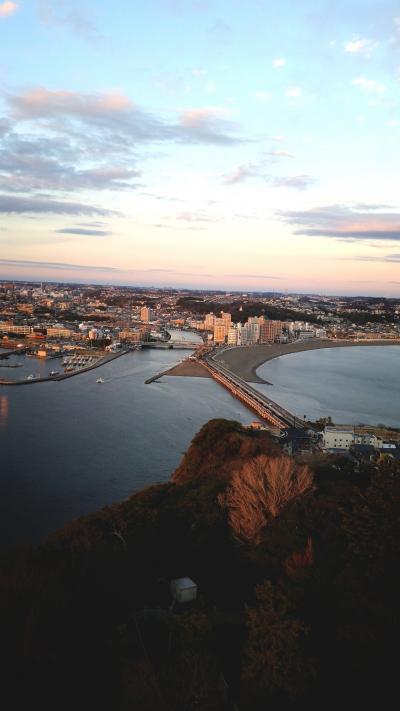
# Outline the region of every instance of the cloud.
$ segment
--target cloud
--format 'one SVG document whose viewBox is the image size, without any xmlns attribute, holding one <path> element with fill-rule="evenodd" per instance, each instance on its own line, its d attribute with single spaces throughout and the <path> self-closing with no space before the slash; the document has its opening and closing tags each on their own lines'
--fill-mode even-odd
<svg viewBox="0 0 400 711">
<path fill-rule="evenodd" d="M 37 13 L 40 20 L 43 24 L 52 27 L 65 27 L 71 30 L 76 35 L 80 36 L 84 39 L 92 42 L 100 39 L 94 22 L 75 3 L 68 0 L 64 0 L 60 2 L 56 0 L 36 0 Z"/>
<path fill-rule="evenodd" d="M 270 182 L 273 187 L 283 187 L 294 188 L 298 190 L 303 190 L 309 187 L 315 180 L 309 175 L 301 174 L 301 175 L 281 177 L 270 177 Z"/>
<path fill-rule="evenodd" d="M 85 215 L 99 215 L 108 216 L 117 214 L 113 211 L 79 203 L 58 201 L 51 198 L 41 196 L 25 197 L 0 194 L 0 213 L 9 214 L 62 214 Z"/>
<path fill-rule="evenodd" d="M 274 59 L 272 63 L 275 68 L 279 68 L 283 67 L 286 63 L 286 60 L 283 58 L 276 58 L 278 59 Z"/>
<path fill-rule="evenodd" d="M 83 125 L 96 129 L 94 139 L 110 140 L 112 146 L 119 145 L 120 149 L 126 149 L 126 137 L 137 143 L 168 141 L 190 143 L 205 143 L 217 145 L 235 145 L 245 141 L 241 138 L 231 134 L 233 126 L 226 119 L 227 110 L 216 107 L 193 108 L 180 112 L 175 123 L 169 123 L 139 108 L 126 96 L 118 91 L 99 94 L 88 94 L 62 90 L 49 90 L 41 86 L 19 95 L 8 95 L 6 98 L 13 112 L 13 117 L 20 121 L 51 119 L 57 120 L 56 128 L 62 120 L 64 132 L 72 133 L 75 128 L 74 136 L 79 137 Z"/>
<path fill-rule="evenodd" d="M 193 223 L 202 222 L 215 222 L 219 220 L 219 218 L 199 213 L 184 212 L 177 215 L 176 219 L 184 221 Z"/>
<path fill-rule="evenodd" d="M 82 222 L 80 226 L 83 227 L 90 227 L 101 228 L 107 225 L 104 223 L 105 222 L 94 220 L 96 221 L 86 222 Z"/>
<path fill-rule="evenodd" d="M 76 227 L 76 228 L 73 227 L 69 228 L 65 228 L 59 229 L 55 231 L 56 233 L 65 234 L 77 235 L 90 236 L 108 236 L 112 234 L 110 231 L 91 229 Z"/>
<path fill-rule="evenodd" d="M 135 109 L 129 98 L 119 92 L 109 92 L 101 94 L 87 94 L 63 90 L 49 90 L 43 87 L 37 87 L 19 95 L 10 95 L 6 98 L 14 109 L 16 117 L 22 119 L 45 118 L 57 116 L 69 117 L 87 120 L 100 120 L 113 116 L 122 116 Z"/>
<path fill-rule="evenodd" d="M 378 42 L 357 36 L 354 39 L 344 44 L 344 52 L 352 54 L 359 54 L 366 57 L 370 57 L 372 53 L 378 46 Z"/>
<path fill-rule="evenodd" d="M 0 3 L 0 19 L 3 19 L 12 15 L 19 9 L 19 5 L 17 3 L 9 1 L 5 1 L 5 2 Z"/>
<path fill-rule="evenodd" d="M 393 254 L 389 254 L 385 256 L 380 257 L 361 255 L 354 257 L 348 258 L 349 260 L 356 261 L 378 262 L 383 263 L 400 263 L 400 253 L 395 253 Z M 400 283 L 398 282 L 389 282 L 392 283 Z"/>
<path fill-rule="evenodd" d="M 365 229 L 357 230 L 352 230 L 344 233 L 340 230 L 331 230 L 325 229 L 322 235 L 320 229 L 306 229 L 297 231 L 297 234 L 300 234 L 310 236 L 321 236 L 336 238 L 340 238 L 341 241 L 371 240 L 400 241 L 400 225 L 398 231 L 390 230 L 369 230 Z"/>
<path fill-rule="evenodd" d="M 4 118 L 0 118 L 0 137 L 4 136 L 6 134 L 10 131 L 11 127 L 11 126 L 10 122 L 6 119 Z"/>
<path fill-rule="evenodd" d="M 0 259 L 0 265 L 20 267 L 31 267 L 48 268 L 54 270 L 87 271 L 90 272 L 111 272 L 114 274 L 130 274 L 134 275 L 149 274 L 164 274 L 180 276 L 199 276 L 199 273 L 191 272 L 178 271 L 174 269 L 154 268 L 148 269 L 125 269 L 109 266 L 98 266 L 74 264 L 70 263 L 25 260 Z M 201 276 L 208 277 L 212 277 L 216 275 L 202 273 Z"/>
<path fill-rule="evenodd" d="M 286 151 L 281 151 L 277 150 L 279 151 L 270 151 L 265 154 L 274 158 L 285 157 L 292 158 L 296 157 L 294 155 Z"/>
<path fill-rule="evenodd" d="M 301 88 L 297 87 L 290 87 L 285 91 L 285 95 L 288 97 L 297 98 L 301 96 Z"/>
<path fill-rule="evenodd" d="M 198 77 L 202 77 L 206 75 L 207 74 L 207 70 L 200 68 L 193 68 L 191 72 L 193 76 Z"/>
<path fill-rule="evenodd" d="M 381 94 L 386 92 L 386 87 L 375 80 L 367 79 L 362 76 L 360 76 L 352 80 L 352 84 L 359 87 L 366 93 L 376 93 Z"/>
<path fill-rule="evenodd" d="M 227 277 L 247 278 L 252 279 L 263 279 L 276 280 L 280 280 L 284 279 L 284 277 L 268 275 L 252 274 L 225 274 L 222 276 Z"/>
<path fill-rule="evenodd" d="M 180 116 L 180 124 L 179 128 L 172 129 L 172 135 L 175 135 L 175 139 L 181 142 L 194 143 L 205 143 L 217 145 L 233 145 L 245 142 L 245 140 L 233 135 L 229 132 L 231 127 L 222 116 L 228 112 L 224 109 L 214 108 L 203 108 L 199 109 L 192 109 L 182 112 Z"/>
<path fill-rule="evenodd" d="M 398 16 L 393 18 L 393 32 L 392 36 L 390 36 L 389 40 L 389 44 L 393 46 L 394 45 L 397 49 L 400 45 L 400 16 Z"/>
<path fill-rule="evenodd" d="M 276 176 L 264 173 L 265 168 L 264 164 L 249 164 L 239 165 L 232 173 L 224 177 L 223 182 L 227 185 L 234 185 L 243 182 L 249 178 L 258 178 L 266 183 L 273 188 L 279 188 L 283 187 L 292 188 L 299 190 L 307 189 L 314 181 L 312 177 L 304 174 L 292 176 Z M 266 154 L 273 157 L 277 154 L 291 156 L 291 155 L 284 152 L 277 151 Z"/>
<path fill-rule="evenodd" d="M 143 174 L 138 165 L 140 147 L 162 143 L 177 143 L 222 146 L 232 146 L 245 143 L 245 139 L 235 134 L 235 127 L 227 118 L 229 111 L 216 107 L 195 108 L 181 111 L 174 120 L 167 121 L 142 110 L 121 92 L 109 92 L 98 94 L 81 93 L 64 90 L 51 90 L 40 87 L 25 92 L 4 96 L 11 110 L 10 118 L 0 118 L 0 192 L 16 195 L 22 193 L 27 199 L 37 193 L 75 192 L 79 190 L 131 190 L 141 186 L 137 179 Z M 48 210 L 36 208 L 31 201 L 29 209 L 44 212 Z M 49 204 L 58 209 L 58 200 Z M 44 205 L 35 198 L 35 204 Z"/>
<path fill-rule="evenodd" d="M 72 191 L 79 189 L 120 189 L 137 187 L 131 182 L 140 175 L 140 171 L 121 165 L 110 165 L 112 158 L 108 160 L 108 165 L 98 164 L 91 168 L 80 169 L 75 166 L 79 161 L 81 151 L 74 147 L 71 142 L 57 138 L 52 139 L 14 133 L 9 133 L 0 144 L 0 188 L 9 192 L 31 191 L 35 190 Z M 120 160 L 125 160 L 121 155 Z"/>
<path fill-rule="evenodd" d="M 136 274 L 167 274 L 183 276 L 199 276 L 199 273 L 191 272 L 186 272 L 178 271 L 174 269 L 166 268 L 150 268 L 152 269 L 132 270 L 127 270 L 131 273 Z M 212 277 L 216 275 L 210 274 L 206 274 L 202 272 L 200 276 L 208 277 Z"/>
<path fill-rule="evenodd" d="M 1 259 L 0 257 L 0 264 L 7 266 L 34 267 L 68 270 L 85 270 L 104 272 L 112 271 L 117 272 L 121 270 L 111 267 L 107 267 L 83 265 L 76 264 L 40 261 L 23 260 Z"/>
<path fill-rule="evenodd" d="M 295 230 L 295 234 L 313 237 L 324 237 L 350 241 L 400 241 L 400 213 L 375 211 L 368 209 L 357 209 L 357 206 L 333 205 L 301 211 L 283 211 L 278 213 L 287 223 L 296 225 L 300 228 Z M 378 206 L 370 206 L 374 209 Z"/>
<path fill-rule="evenodd" d="M 223 182 L 228 185 L 232 185 L 237 184 L 243 182 L 250 177 L 254 177 L 260 175 L 260 169 L 258 166 L 250 164 L 238 166 L 233 172 L 226 176 L 224 178 Z"/>
</svg>

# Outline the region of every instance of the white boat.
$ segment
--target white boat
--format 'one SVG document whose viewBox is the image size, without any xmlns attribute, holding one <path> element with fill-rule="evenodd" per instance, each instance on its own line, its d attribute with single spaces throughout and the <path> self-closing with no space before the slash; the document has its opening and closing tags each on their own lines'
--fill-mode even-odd
<svg viewBox="0 0 400 711">
<path fill-rule="evenodd" d="M 96 383 L 104 383 L 104 381 L 100 376 L 96 381 Z"/>
</svg>

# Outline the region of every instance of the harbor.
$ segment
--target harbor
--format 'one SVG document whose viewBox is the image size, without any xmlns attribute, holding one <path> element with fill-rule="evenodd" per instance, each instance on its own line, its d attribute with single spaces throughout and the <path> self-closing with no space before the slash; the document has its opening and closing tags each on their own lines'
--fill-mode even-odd
<svg viewBox="0 0 400 711">
<path fill-rule="evenodd" d="M 26 362 L 6 365 L 8 368 L 22 367 L 24 371 L 21 378 L 15 379 L 0 378 L 0 385 L 7 386 L 17 386 L 54 381 L 58 382 L 98 368 L 109 362 L 129 353 L 132 349 L 122 349 L 117 351 L 99 355 L 72 355 L 64 356 L 61 363 L 62 371 L 58 369 L 54 369 L 48 370 L 49 366 L 45 360 L 39 358 L 35 358 L 35 363 L 32 364 L 33 357 L 29 358 L 29 367 Z M 35 371 L 26 375 L 27 367 Z M 54 361 L 54 357 L 48 360 Z M 35 364 L 35 368 L 31 367 Z"/>
</svg>

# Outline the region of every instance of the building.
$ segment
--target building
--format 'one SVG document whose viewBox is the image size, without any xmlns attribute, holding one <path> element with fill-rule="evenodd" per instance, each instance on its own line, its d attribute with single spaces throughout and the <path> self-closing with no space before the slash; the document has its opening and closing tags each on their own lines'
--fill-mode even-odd
<svg viewBox="0 0 400 711">
<path fill-rule="evenodd" d="M 231 324 L 231 315 L 230 313 L 221 311 L 221 319 L 226 323 L 229 325 Z"/>
<path fill-rule="evenodd" d="M 228 335 L 230 327 L 230 322 L 221 318 L 216 318 L 214 325 L 214 342 L 216 343 L 223 344 L 227 342 Z"/>
<path fill-rule="evenodd" d="M 29 326 L 23 325 L 11 325 L 6 322 L 2 322 L 0 325 L 0 332 L 5 333 L 11 333 L 19 335 L 29 335 L 33 329 Z"/>
<path fill-rule="evenodd" d="M 205 316 L 204 325 L 205 330 L 215 331 L 214 330 L 215 322 L 216 318 L 214 314 L 210 312 L 210 313 Z"/>
<path fill-rule="evenodd" d="M 138 342 L 142 340 L 142 331 L 140 330 L 126 329 L 125 330 L 121 330 L 119 336 L 121 340 L 121 341 Z"/>
<path fill-rule="evenodd" d="M 257 318 L 255 323 L 250 321 L 250 319 L 241 327 L 241 345 L 252 345 L 257 343 L 259 339 L 260 329 L 260 325 Z"/>
<path fill-rule="evenodd" d="M 155 320 L 155 313 L 149 307 L 145 306 L 144 305 L 141 309 L 140 314 L 140 320 L 146 323 L 148 323 Z"/>
<path fill-rule="evenodd" d="M 260 343 L 272 343 L 277 339 L 281 337 L 282 331 L 282 322 L 273 320 L 269 321 L 264 321 L 260 323 L 260 334 L 259 339 Z"/>
<path fill-rule="evenodd" d="M 71 329 L 60 326 L 61 327 L 55 326 L 57 327 L 47 327 L 46 332 L 47 330 L 47 338 L 72 338 L 75 332 Z"/>
<path fill-rule="evenodd" d="M 355 442 L 354 426 L 350 425 L 331 425 L 325 427 L 323 435 L 323 444 L 325 449 L 330 450 L 349 450 L 350 448 Z"/>
<path fill-rule="evenodd" d="M 238 345 L 238 328 L 236 324 L 231 324 L 231 325 L 228 330 L 227 341 L 228 345 Z"/>
<path fill-rule="evenodd" d="M 173 600 L 179 603 L 195 602 L 197 596 L 197 584 L 193 580 L 188 577 L 183 577 L 178 579 L 172 580 L 170 584 L 170 590 Z"/>
</svg>

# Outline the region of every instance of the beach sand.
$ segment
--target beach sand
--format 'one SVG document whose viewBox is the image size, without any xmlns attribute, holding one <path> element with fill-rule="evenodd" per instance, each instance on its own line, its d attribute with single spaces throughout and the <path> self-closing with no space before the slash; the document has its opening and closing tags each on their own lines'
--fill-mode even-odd
<svg viewBox="0 0 400 711">
<path fill-rule="evenodd" d="M 248 382 L 271 384 L 259 377 L 256 373 L 257 368 L 265 362 L 286 354 L 295 353 L 326 348 L 373 346 L 400 345 L 400 341 L 379 339 L 375 341 L 371 340 L 359 342 L 349 341 L 317 340 L 284 344 L 257 345 L 236 347 L 224 350 L 215 358 L 239 377 Z"/>
<path fill-rule="evenodd" d="M 199 361 L 186 360 L 171 368 L 165 375 L 172 376 L 199 377 L 203 377 L 207 378 L 211 377 L 209 373 Z"/>
</svg>

